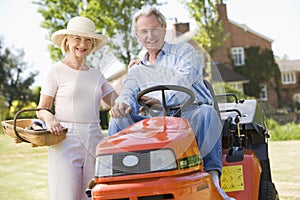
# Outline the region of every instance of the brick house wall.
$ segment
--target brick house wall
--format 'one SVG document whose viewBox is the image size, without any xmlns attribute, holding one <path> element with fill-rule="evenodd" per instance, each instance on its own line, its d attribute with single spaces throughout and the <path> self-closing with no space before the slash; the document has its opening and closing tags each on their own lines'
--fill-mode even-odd
<svg viewBox="0 0 300 200">
<path fill-rule="evenodd" d="M 247 48 L 253 46 L 258 46 L 262 49 L 267 49 L 272 50 L 272 41 L 271 39 L 256 32 L 245 25 L 241 25 L 228 19 L 227 15 L 226 4 L 220 4 L 218 8 L 219 10 L 220 16 L 223 23 L 223 30 L 224 34 L 230 33 L 230 35 L 226 41 L 218 48 L 215 51 L 211 56 L 214 62 L 221 63 L 222 66 L 230 68 L 231 72 L 233 70 L 231 58 L 231 48 L 236 47 L 240 47 Z M 278 99 L 277 94 L 275 88 L 275 81 L 272 79 L 264 84 L 267 86 L 267 99 L 264 99 L 268 101 L 276 108 L 278 107 Z M 174 23 L 174 36 L 178 36 L 183 33 L 189 32 L 189 23 Z M 240 80 L 236 83 L 242 84 L 249 81 Z M 225 78 L 228 74 L 222 74 Z M 227 71 L 225 70 L 220 70 L 221 71 Z"/>
<path fill-rule="evenodd" d="M 271 46 L 272 40 L 252 30 L 245 25 L 240 25 L 228 19 L 226 5 L 224 4 L 220 4 L 218 8 L 219 10 L 220 16 L 223 23 L 223 30 L 225 34 L 230 32 L 230 35 L 228 39 L 214 52 L 212 56 L 213 60 L 223 63 L 231 63 L 230 56 L 231 52 L 230 51 L 232 47 L 242 47 L 247 48 L 253 46 L 258 46 L 262 48 L 260 49 L 267 49 L 271 50 L 272 48 Z"/>
<path fill-rule="evenodd" d="M 281 93 L 283 102 L 289 104 L 296 101 L 296 102 L 300 103 L 300 60 L 278 60 L 276 61 L 280 69 L 281 73 Z M 294 74 L 293 80 L 295 80 L 288 83 L 284 83 L 284 77 L 285 73 Z"/>
<path fill-rule="evenodd" d="M 282 84 L 281 89 L 282 93 L 280 94 L 282 94 L 282 98 L 283 102 L 290 102 L 294 100 L 293 98 L 295 94 L 300 94 L 300 81 L 299 83 L 300 72 L 295 73 L 296 75 L 296 83 L 292 84 Z"/>
<path fill-rule="evenodd" d="M 273 40 L 261 34 L 256 32 L 245 25 L 239 24 L 233 21 L 228 19 L 227 14 L 227 9 L 225 4 L 219 4 L 218 8 L 219 12 L 223 25 L 223 33 L 229 35 L 226 41 L 218 48 L 214 52 L 211 56 L 215 62 L 219 62 L 228 67 L 228 66 L 232 68 L 231 49 L 235 47 L 241 47 L 246 48 L 254 46 L 258 46 L 262 49 L 272 50 L 272 44 Z M 275 88 L 275 82 L 272 78 L 269 82 L 264 83 L 267 87 L 267 99 L 264 100 L 271 102 L 269 103 L 276 108 L 278 107 L 278 99 L 277 94 Z"/>
</svg>

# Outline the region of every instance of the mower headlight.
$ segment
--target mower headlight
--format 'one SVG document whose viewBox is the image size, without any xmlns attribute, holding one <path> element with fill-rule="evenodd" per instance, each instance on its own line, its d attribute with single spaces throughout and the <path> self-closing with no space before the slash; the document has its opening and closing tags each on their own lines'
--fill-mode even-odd
<svg viewBox="0 0 300 200">
<path fill-rule="evenodd" d="M 151 171 L 163 171 L 167 170 L 176 169 L 177 167 L 176 157 L 171 149 L 158 149 L 160 150 L 155 150 L 150 152 L 150 159 Z"/>
<path fill-rule="evenodd" d="M 112 176 L 113 174 L 113 165 L 112 167 L 113 159 L 113 155 L 101 155 L 96 157 L 95 172 L 96 176 L 100 177 L 107 176 Z"/>
<path fill-rule="evenodd" d="M 121 176 L 120 175 L 138 174 L 149 173 L 159 171 L 164 171 L 168 170 L 177 169 L 177 164 L 175 155 L 171 149 L 158 149 L 156 150 L 143 151 L 131 152 L 125 152 L 113 154 L 103 155 L 99 155 L 96 157 L 95 174 L 96 177 Z"/>
</svg>

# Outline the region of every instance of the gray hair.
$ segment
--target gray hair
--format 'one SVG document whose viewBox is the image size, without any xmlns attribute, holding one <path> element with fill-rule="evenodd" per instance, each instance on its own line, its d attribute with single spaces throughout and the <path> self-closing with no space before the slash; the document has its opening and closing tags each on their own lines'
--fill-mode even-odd
<svg viewBox="0 0 300 200">
<path fill-rule="evenodd" d="M 164 29 L 165 28 L 166 28 L 167 23 L 166 22 L 165 16 L 154 6 L 143 6 L 138 12 L 134 14 L 132 22 L 132 26 L 135 32 L 136 27 L 136 23 L 139 17 L 144 16 L 149 16 L 154 15 L 160 23 Z"/>
</svg>

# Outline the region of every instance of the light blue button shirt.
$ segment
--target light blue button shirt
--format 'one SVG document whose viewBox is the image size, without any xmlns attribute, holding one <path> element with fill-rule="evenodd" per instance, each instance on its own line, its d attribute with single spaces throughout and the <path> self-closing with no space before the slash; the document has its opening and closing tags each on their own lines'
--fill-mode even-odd
<svg viewBox="0 0 300 200">
<path fill-rule="evenodd" d="M 136 93 L 150 87 L 157 85 L 179 85 L 191 89 L 194 93 L 196 98 L 195 101 L 208 104 L 212 104 L 212 97 L 209 91 L 203 81 L 203 67 L 199 59 L 196 54 L 195 49 L 188 43 L 170 44 L 166 42 L 156 58 L 156 66 L 152 65 L 148 60 L 148 52 L 145 54 L 143 59 L 140 64 L 132 66 L 129 70 L 126 79 L 125 79 L 121 93 L 115 103 L 123 102 L 129 105 L 132 104 L 132 94 L 136 95 Z M 182 102 L 188 97 L 185 95 L 178 95 L 180 92 L 175 92 L 167 91 L 167 105 L 177 105 Z M 161 100 L 161 92 L 157 92 L 147 95 Z"/>
</svg>

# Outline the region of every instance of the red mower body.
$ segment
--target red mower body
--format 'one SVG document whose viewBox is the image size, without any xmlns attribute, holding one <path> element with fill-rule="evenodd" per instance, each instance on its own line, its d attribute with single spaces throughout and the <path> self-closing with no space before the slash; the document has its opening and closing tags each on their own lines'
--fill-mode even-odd
<svg viewBox="0 0 300 200">
<path fill-rule="evenodd" d="M 105 139 L 99 143 L 96 153 L 97 157 L 95 184 L 91 191 L 93 200 L 115 200 L 162 199 L 195 200 L 202 199 L 213 200 L 223 199 L 218 192 L 213 183 L 210 175 L 203 170 L 203 164 L 193 132 L 187 120 L 175 117 L 155 117 L 142 120 L 114 135 Z M 164 159 L 163 155 L 163 150 L 173 154 L 175 163 L 168 169 L 164 168 L 152 170 L 154 162 L 170 162 Z M 105 163 L 102 163 L 101 156 L 104 156 L 103 161 L 112 165 L 112 171 L 108 172 L 102 171 L 101 168 L 105 169 Z M 160 158 L 160 152 L 156 155 L 157 150 L 162 151 Z M 112 160 L 107 162 L 107 158 Z M 165 167 L 170 164 L 165 163 Z"/>
<path fill-rule="evenodd" d="M 233 197 L 238 200 L 258 200 L 259 196 L 260 178 L 262 170 L 260 162 L 254 153 L 250 150 L 246 150 L 244 153 L 243 160 L 234 162 L 227 162 L 227 156 L 224 152 L 223 157 L 223 174 L 221 180 L 221 185 L 225 192 L 231 197 Z M 228 151 L 223 151 L 226 152 Z"/>
<path fill-rule="evenodd" d="M 210 175 L 204 171 L 203 162 L 194 133 L 187 119 L 180 118 L 175 115 L 169 116 L 167 111 L 179 108 L 167 106 L 163 103 L 163 110 L 166 116 L 153 117 L 142 120 L 103 140 L 97 145 L 96 155 L 95 178 L 91 180 L 86 193 L 94 200 L 210 200 L 219 200 L 223 199 L 213 183 Z M 268 152 L 268 141 L 269 135 L 266 127 L 264 114 L 255 100 L 238 100 L 234 94 L 226 94 L 225 97 L 232 96 L 237 100 L 233 103 L 218 103 L 215 108 L 220 113 L 220 117 L 223 123 L 222 137 L 223 159 L 223 169 L 220 184 L 226 193 L 237 200 L 279 200 L 279 196 L 272 180 Z M 141 96 L 152 91 L 173 89 L 185 92 L 191 95 L 187 105 L 193 101 L 193 93 L 173 86 L 157 86 L 141 92 L 137 98 L 139 102 Z M 186 104 L 178 107 L 183 108 Z M 219 94 L 219 98 L 224 96 Z"/>
</svg>

